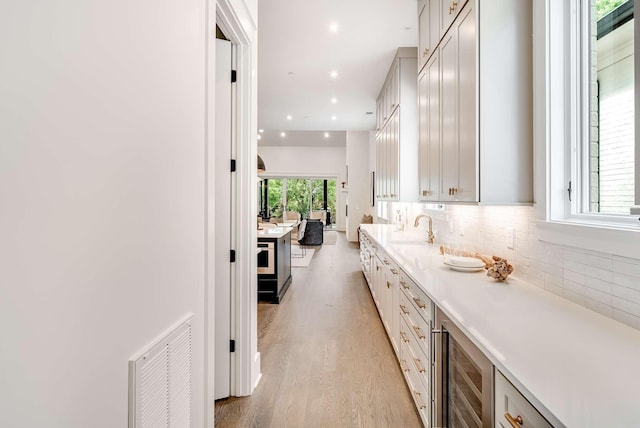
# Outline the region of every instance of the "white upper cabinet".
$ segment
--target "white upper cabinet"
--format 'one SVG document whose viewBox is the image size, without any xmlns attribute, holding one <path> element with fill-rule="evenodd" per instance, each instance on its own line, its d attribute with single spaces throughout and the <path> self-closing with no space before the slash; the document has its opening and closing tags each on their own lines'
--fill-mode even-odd
<svg viewBox="0 0 640 428">
<path fill-rule="evenodd" d="M 418 80 L 419 102 L 418 110 L 419 120 L 419 135 L 424 137 L 419 139 L 419 186 L 419 199 L 423 201 L 438 201 L 440 192 L 440 151 L 441 147 L 440 114 L 440 56 L 438 50 L 430 57 Z"/>
<path fill-rule="evenodd" d="M 533 202 L 533 193 L 531 41 L 531 0 L 470 0 L 466 2 L 441 2 L 444 33 L 419 77 L 419 148 L 420 200 L 488 204 L 529 204 Z M 450 10 L 453 17 L 450 23 L 445 22 Z"/>
<path fill-rule="evenodd" d="M 440 34 L 443 35 L 447 31 L 458 15 L 462 10 L 464 6 L 467 2 L 466 0 L 438 0 L 440 4 L 440 30 Z"/>
<path fill-rule="evenodd" d="M 426 63 L 428 59 L 436 50 L 437 45 L 443 33 L 441 23 L 441 0 L 419 0 L 418 5 L 419 26 L 418 63 L 418 69 L 421 70 Z"/>
<path fill-rule="evenodd" d="M 378 200 L 413 202 L 417 200 L 418 189 L 417 132 L 417 97 L 416 86 L 417 66 L 416 47 L 412 48 L 399 48 L 397 52 L 380 93 L 377 104 L 379 110 L 377 116 L 378 120 L 376 140 L 376 196 Z"/>
</svg>

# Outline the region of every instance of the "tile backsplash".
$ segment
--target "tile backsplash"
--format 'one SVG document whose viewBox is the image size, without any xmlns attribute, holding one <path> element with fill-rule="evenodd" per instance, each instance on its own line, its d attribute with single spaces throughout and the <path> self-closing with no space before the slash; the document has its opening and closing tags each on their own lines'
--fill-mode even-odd
<svg viewBox="0 0 640 428">
<path fill-rule="evenodd" d="M 543 289 L 640 330 L 640 260 L 538 241 L 535 212 L 532 207 L 445 206 L 443 210 L 426 210 L 423 204 L 394 204 L 388 208 L 392 214 L 398 209 L 403 212 L 408 228 L 413 227 L 413 221 L 418 214 L 427 212 L 432 218 L 437 243 L 451 245 L 468 250 L 507 258 L 514 267 L 513 275 Z M 423 221 L 418 227 L 424 230 L 427 223 Z M 513 250 L 510 243 L 512 234 Z"/>
</svg>

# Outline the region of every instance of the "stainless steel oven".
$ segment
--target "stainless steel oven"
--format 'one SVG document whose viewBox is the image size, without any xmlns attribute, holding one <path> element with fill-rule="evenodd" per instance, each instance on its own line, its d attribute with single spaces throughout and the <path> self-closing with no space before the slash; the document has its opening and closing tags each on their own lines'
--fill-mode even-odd
<svg viewBox="0 0 640 428">
<path fill-rule="evenodd" d="M 436 348 L 435 387 L 435 415 L 434 426 L 452 428 L 464 427 L 493 428 L 493 374 L 493 366 L 491 362 L 451 320 L 441 309 L 436 308 L 436 321 L 437 329 L 433 333 L 439 333 L 440 339 L 435 341 Z"/>
<path fill-rule="evenodd" d="M 272 275 L 275 274 L 275 242 L 258 242 L 258 248 L 262 250 L 258 253 L 257 258 L 257 273 L 260 274 Z"/>
</svg>

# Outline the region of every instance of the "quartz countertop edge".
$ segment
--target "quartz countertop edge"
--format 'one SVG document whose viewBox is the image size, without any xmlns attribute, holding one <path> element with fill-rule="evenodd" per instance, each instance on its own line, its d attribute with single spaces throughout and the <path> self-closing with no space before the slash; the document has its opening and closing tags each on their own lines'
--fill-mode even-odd
<svg viewBox="0 0 640 428">
<path fill-rule="evenodd" d="M 258 230 L 257 239 L 266 238 L 273 239 L 277 239 L 281 238 L 285 236 L 292 231 L 292 227 L 279 227 L 275 228 Z M 268 230 L 274 230 L 272 231 L 278 230 L 278 233 L 267 233 Z"/>
<path fill-rule="evenodd" d="M 387 254 L 398 264 L 485 354 L 494 364 L 552 424 L 570 427 L 636 427 L 640 418 L 640 331 L 532 285 L 518 278 L 518 266 L 514 264 L 514 273 L 505 282 L 497 282 L 487 277 L 485 272 L 469 273 L 451 271 L 444 263 L 437 244 L 427 244 L 423 236 L 411 230 L 397 232 L 392 225 L 362 224 L 361 228 L 384 249 Z"/>
</svg>

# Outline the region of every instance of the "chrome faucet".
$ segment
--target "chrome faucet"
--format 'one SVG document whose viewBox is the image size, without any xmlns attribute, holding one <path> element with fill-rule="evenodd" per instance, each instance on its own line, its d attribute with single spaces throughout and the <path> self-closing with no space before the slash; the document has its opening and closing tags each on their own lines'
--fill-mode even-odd
<svg viewBox="0 0 640 428">
<path fill-rule="evenodd" d="M 432 229 L 432 219 L 429 215 L 423 214 L 421 214 L 416 217 L 414 224 L 414 227 L 418 227 L 420 218 L 427 218 L 428 220 L 428 236 L 427 241 L 429 244 L 433 244 L 435 238 Z"/>
</svg>

